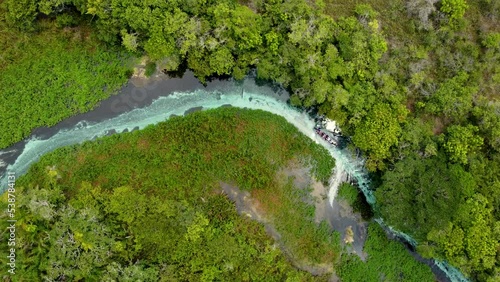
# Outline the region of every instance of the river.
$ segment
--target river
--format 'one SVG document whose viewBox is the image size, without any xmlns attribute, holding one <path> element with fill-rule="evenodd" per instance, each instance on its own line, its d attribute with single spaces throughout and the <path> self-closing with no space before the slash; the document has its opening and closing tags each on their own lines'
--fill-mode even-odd
<svg viewBox="0 0 500 282">
<path fill-rule="evenodd" d="M 131 79 L 118 94 L 104 101 L 92 111 L 71 117 L 50 128 L 38 128 L 26 139 L 0 151 L 0 182 L 3 192 L 6 188 L 6 171 L 15 172 L 18 177 L 27 172 L 30 166 L 43 155 L 61 147 L 79 143 L 117 132 L 126 132 L 142 128 L 163 121 L 173 115 L 183 115 L 192 111 L 229 106 L 264 110 L 282 116 L 307 136 L 325 147 L 336 160 L 336 171 L 332 176 L 328 195 L 330 203 L 333 204 L 339 184 L 348 177 L 358 185 L 370 205 L 374 205 L 376 200 L 370 187 L 370 182 L 365 169 L 363 159 L 358 158 L 347 149 L 342 149 L 332 146 L 316 135 L 313 129 L 315 122 L 309 115 L 288 105 L 289 94 L 279 86 L 256 82 L 254 78 L 250 77 L 242 81 L 226 80 L 212 80 L 204 87 L 188 70 L 182 78 L 168 78 L 161 76 L 147 80 L 139 79 Z M 430 266 L 439 281 L 468 281 L 459 271 L 443 262 L 436 262 L 432 260 L 424 260 L 408 248 L 416 258 Z M 377 220 L 395 237 L 410 245 L 415 245 L 413 239 L 409 236 L 386 227 L 381 219 Z"/>
</svg>

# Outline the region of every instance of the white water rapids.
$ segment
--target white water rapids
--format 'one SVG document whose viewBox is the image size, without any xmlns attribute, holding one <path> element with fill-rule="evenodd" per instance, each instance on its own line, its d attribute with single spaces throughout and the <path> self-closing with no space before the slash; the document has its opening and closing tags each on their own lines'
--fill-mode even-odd
<svg viewBox="0 0 500 282">
<path fill-rule="evenodd" d="M 167 96 L 163 96 L 157 99 L 150 105 L 143 108 L 135 109 L 98 123 L 89 123 L 82 121 L 72 128 L 66 130 L 62 130 L 45 140 L 34 138 L 28 140 L 23 151 L 17 158 L 14 163 L 8 165 L 5 170 L 15 172 L 18 177 L 27 172 L 30 166 L 42 156 L 60 147 L 79 143 L 106 135 L 112 130 L 119 132 L 136 128 L 140 129 L 168 119 L 172 115 L 182 115 L 191 108 L 200 107 L 204 109 L 211 109 L 226 105 L 236 107 L 262 110 L 282 116 L 304 134 L 327 149 L 336 161 L 336 168 L 330 180 L 329 200 L 332 204 L 340 184 L 348 179 L 354 180 L 365 195 L 367 202 L 371 205 L 375 205 L 375 199 L 370 188 L 370 184 L 362 159 L 357 158 L 347 149 L 342 150 L 329 144 L 317 135 L 313 129 L 315 122 L 305 113 L 299 111 L 273 96 L 264 94 L 253 83 L 246 80 L 244 85 L 236 86 L 232 85 L 226 89 L 215 91 L 197 90 L 189 92 L 175 92 Z M 447 275 L 453 281 L 468 281 L 459 271 L 442 262 L 436 263 Z M 394 232 L 399 236 L 408 239 L 412 244 L 416 243 L 411 237 L 405 234 Z M 6 175 L 0 181 L 3 190 L 6 186 Z M 6 151 L 0 151 L 0 158 Z M 4 161 L 0 159 L 0 166 Z"/>
</svg>

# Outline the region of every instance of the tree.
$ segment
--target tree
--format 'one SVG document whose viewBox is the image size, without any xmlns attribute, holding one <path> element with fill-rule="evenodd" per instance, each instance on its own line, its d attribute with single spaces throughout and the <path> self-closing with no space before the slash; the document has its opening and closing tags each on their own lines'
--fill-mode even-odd
<svg viewBox="0 0 500 282">
<path fill-rule="evenodd" d="M 137 193 L 137 191 L 128 186 L 119 187 L 113 190 L 113 194 L 110 198 L 109 203 L 106 208 L 107 212 L 116 214 L 116 218 L 129 224 L 135 221 L 136 219 L 144 217 L 146 214 L 146 206 L 136 203 L 145 203 L 146 199 L 144 195 Z"/>
<path fill-rule="evenodd" d="M 459 261 L 456 259 L 464 254 L 464 232 L 460 226 L 453 225 L 450 221 L 445 228 L 440 229 L 436 228 L 431 230 L 427 235 L 427 240 L 437 243 L 441 251 L 445 253 L 445 258 L 449 261 L 453 263 L 457 263 Z"/>
<path fill-rule="evenodd" d="M 250 50 L 259 47 L 262 43 L 262 38 L 261 34 L 262 30 L 262 21 L 260 16 L 245 6 L 237 5 L 235 8 L 231 7 L 226 3 L 221 3 L 211 9 L 213 14 L 212 25 L 216 38 L 223 42 L 226 41 L 225 44 L 231 51 L 242 52 Z"/>
<path fill-rule="evenodd" d="M 450 19 L 450 23 L 452 26 L 455 25 L 458 20 L 462 19 L 465 12 L 468 7 L 465 0 L 442 0 L 441 2 L 441 6 L 440 11 L 448 15 L 449 19 Z"/>
<path fill-rule="evenodd" d="M 210 55 L 209 63 L 210 67 L 210 71 L 219 75 L 230 74 L 234 65 L 234 60 L 233 56 L 229 50 L 228 48 L 223 47 L 218 49 Z"/>
<path fill-rule="evenodd" d="M 155 267 L 147 267 L 140 264 L 136 264 L 128 266 L 124 266 L 116 262 L 112 262 L 107 266 L 105 271 L 100 279 L 102 281 L 110 282 L 113 281 L 125 282 L 132 281 L 140 281 L 151 282 L 158 281 L 159 273 L 158 269 Z"/>
<path fill-rule="evenodd" d="M 492 269 L 495 264 L 497 249 L 500 246 L 498 238 L 495 238 L 491 222 L 493 218 L 492 210 L 486 197 L 480 194 L 475 194 L 474 196 L 467 200 L 465 204 L 460 208 L 459 213 L 460 216 L 459 221 L 465 230 L 465 236 L 464 240 L 465 250 L 468 257 L 468 261 L 466 267 L 471 269 L 473 271 L 482 271 Z"/>
<path fill-rule="evenodd" d="M 475 117 L 478 121 L 477 125 L 480 130 L 481 135 L 485 138 L 485 143 L 498 152 L 500 152 L 500 115 L 496 114 L 500 107 L 495 105 L 489 105 L 489 102 L 485 101 L 485 104 L 480 106 L 476 106 L 473 112 Z"/>
<path fill-rule="evenodd" d="M 386 171 L 382 179 L 383 183 L 375 192 L 381 215 L 390 225 L 409 234 L 413 234 L 417 241 L 425 241 L 427 235 L 432 229 L 441 230 L 446 228 L 450 222 L 454 223 L 459 206 L 463 203 L 463 199 L 470 197 L 474 194 L 477 185 L 472 175 L 463 169 L 462 165 L 447 165 L 445 157 L 442 153 L 435 157 L 422 159 L 416 155 L 409 156 L 397 163 L 392 171 Z"/>
<path fill-rule="evenodd" d="M 6 19 L 9 24 L 14 27 L 20 29 L 28 30 L 32 30 L 34 26 L 34 21 L 37 15 L 37 1 L 33 0 L 19 0 L 21 1 L 13 0 L 6 0 L 5 3 L 8 12 L 6 15 Z"/>
<path fill-rule="evenodd" d="M 62 11 L 67 4 L 71 4 L 72 0 L 42 0 L 44 1 L 39 1 L 38 6 L 38 10 L 42 13 L 46 15 L 50 15 L 54 12 L 58 12 Z"/>
<path fill-rule="evenodd" d="M 176 46 L 174 38 L 170 36 L 167 38 L 163 32 L 161 27 L 152 27 L 150 32 L 150 36 L 144 45 L 144 49 L 152 60 L 159 60 L 173 56 L 178 56 L 178 50 Z"/>
<path fill-rule="evenodd" d="M 133 52 L 137 51 L 138 43 L 137 34 L 129 34 L 126 30 L 122 30 L 121 32 L 122 38 L 122 43 L 124 47 L 128 50 Z"/>
<path fill-rule="evenodd" d="M 469 81 L 469 77 L 465 72 L 461 72 L 456 76 L 447 80 L 440 85 L 438 90 L 434 93 L 430 97 L 426 105 L 426 110 L 431 113 L 437 115 L 441 115 L 452 120 L 457 122 L 464 121 L 467 117 L 472 108 L 472 95 L 477 92 L 477 88 L 471 85 Z"/>
<path fill-rule="evenodd" d="M 401 128 L 399 122 L 399 118 L 398 113 L 402 112 L 405 116 L 405 110 L 397 109 L 397 112 L 387 104 L 383 103 L 377 103 L 369 112 L 367 116 L 361 121 L 360 125 L 356 127 L 353 139 L 354 144 L 363 150 L 367 151 L 369 157 L 367 165 L 370 170 L 374 170 L 383 168 L 383 164 L 382 161 L 390 156 L 390 148 L 398 144 L 398 138 L 401 133 Z"/>
<path fill-rule="evenodd" d="M 478 150 L 483 143 L 483 138 L 477 135 L 478 129 L 477 127 L 470 124 L 466 126 L 454 125 L 449 127 L 447 131 L 447 139 L 444 144 L 444 147 L 448 153 L 451 161 L 466 164 L 468 163 L 468 155 Z"/>
<path fill-rule="evenodd" d="M 435 12 L 436 8 L 435 8 L 434 4 L 438 2 L 438 0 L 408 0 L 406 5 L 408 12 L 408 14 L 414 16 L 418 19 L 420 23 L 422 28 L 427 30 L 431 28 L 432 24 L 429 18 L 431 14 Z"/>
</svg>

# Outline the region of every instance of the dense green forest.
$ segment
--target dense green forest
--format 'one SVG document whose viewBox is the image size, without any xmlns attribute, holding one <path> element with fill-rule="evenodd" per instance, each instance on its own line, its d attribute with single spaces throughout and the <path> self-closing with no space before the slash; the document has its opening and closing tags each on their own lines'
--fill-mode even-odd
<svg viewBox="0 0 500 282">
<path fill-rule="evenodd" d="M 315 210 L 308 190 L 293 186 L 293 180 L 277 173 L 292 162 L 311 168 L 311 173 L 321 180 L 327 180 L 335 164 L 324 148 L 310 140 L 282 118 L 265 112 L 228 108 L 223 108 L 176 118 L 142 130 L 111 136 L 79 145 L 61 148 L 45 156 L 17 181 L 16 189 L 17 249 L 16 274 L 10 277 L 14 281 L 70 281 L 83 279 L 107 281 L 327 281 L 335 265 L 342 265 L 339 275 L 347 281 L 355 281 L 356 273 L 365 264 L 351 256 L 340 263 L 342 249 L 339 235 L 324 222 L 318 225 L 314 221 Z M 376 224 L 370 228 L 367 251 L 373 258 L 367 264 L 372 276 L 404 277 L 413 281 L 433 279 L 430 269 L 414 260 L 400 244 L 389 241 Z M 221 190 L 220 181 L 233 184 L 249 192 L 280 235 L 280 242 L 276 242 L 267 234 L 262 225 L 247 217 L 238 215 L 234 205 Z M 329 270 L 325 275 L 313 277 L 307 272 L 297 270 L 275 245 L 283 244 L 296 260 L 309 265 L 326 265 Z M 8 251 L 5 244 L 0 247 L 0 262 L 5 265 Z M 8 201 L 5 193 L 0 208 L 6 208 Z M 2 226 L 7 222 L 3 216 Z"/>
<path fill-rule="evenodd" d="M 63 34 L 63 30 L 91 30 L 91 39 L 108 48 L 123 48 L 127 51 L 109 51 L 86 60 L 113 61 L 130 53 L 138 55 L 147 54 L 161 69 L 174 70 L 184 63 L 203 81 L 211 75 L 231 75 L 237 79 L 241 78 L 252 68 L 256 68 L 258 77 L 280 83 L 293 93 L 291 102 L 298 106 L 315 108 L 340 123 L 345 133 L 352 137 L 353 145 L 361 149 L 367 158 L 366 165 L 379 185 L 375 186 L 378 204 L 375 212 L 396 228 L 413 235 L 419 243 L 418 250 L 425 256 L 446 259 L 473 279 L 480 281 L 499 281 L 500 274 L 500 103 L 498 98 L 500 77 L 500 1 L 492 0 L 395 0 L 340 1 L 336 0 L 211 1 L 207 0 L 170 1 L 82 0 L 41 1 L 31 0 L 3 0 L 2 34 L 13 34 L 15 40 L 6 40 L 5 50 L 29 50 L 32 34 L 43 42 L 47 21 L 62 27 L 56 34 Z M 0 130 L 14 134 L 2 134 L 0 146 L 4 147 L 26 135 L 35 126 L 49 124 L 66 115 L 92 107 L 101 98 L 111 94 L 91 90 L 86 104 L 85 92 L 76 91 L 77 98 L 58 102 L 56 93 L 73 94 L 48 87 L 36 100 L 28 87 L 45 76 L 28 77 L 22 66 L 24 51 L 10 57 L 7 68 L 1 67 L 1 95 L 0 114 L 11 119 L 1 119 Z M 24 98 L 41 110 L 41 116 L 34 114 L 23 116 L 22 130 L 18 131 L 19 125 L 13 126 L 13 111 L 28 112 Z M 71 111 L 50 106 L 48 100 L 71 106 Z M 21 82 L 13 93 L 3 89 L 17 79 Z M 53 57 L 42 63 L 58 65 L 59 57 Z M 115 77 L 104 74 L 101 86 Z M 108 82 L 113 86 L 119 85 L 122 80 Z M 95 63 L 81 69 L 87 72 Z M 14 99 L 15 93 L 26 93 Z"/>
</svg>

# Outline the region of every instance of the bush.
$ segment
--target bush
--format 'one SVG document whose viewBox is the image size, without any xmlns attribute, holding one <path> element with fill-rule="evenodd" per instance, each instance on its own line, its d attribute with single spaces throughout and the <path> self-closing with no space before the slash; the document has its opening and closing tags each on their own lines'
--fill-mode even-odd
<svg viewBox="0 0 500 282">
<path fill-rule="evenodd" d="M 147 62 L 145 69 L 145 73 L 146 77 L 149 77 L 155 73 L 156 69 L 156 64 L 157 63 L 149 61 L 151 62 Z"/>
<path fill-rule="evenodd" d="M 338 197 L 345 200 L 349 203 L 349 205 L 353 206 L 357 200 L 359 192 L 357 188 L 352 185 L 348 183 L 342 183 L 339 188 L 338 193 Z"/>
<path fill-rule="evenodd" d="M 468 6 L 465 1 L 466 0 L 442 0 L 441 5 L 440 11 L 446 14 L 448 17 L 450 21 L 450 25 L 455 26 L 458 21 L 462 19 Z"/>
<path fill-rule="evenodd" d="M 66 14 L 61 14 L 57 15 L 56 19 L 56 23 L 58 27 L 71 27 L 76 25 L 77 23 L 77 22 L 73 16 L 65 13 Z"/>
</svg>

